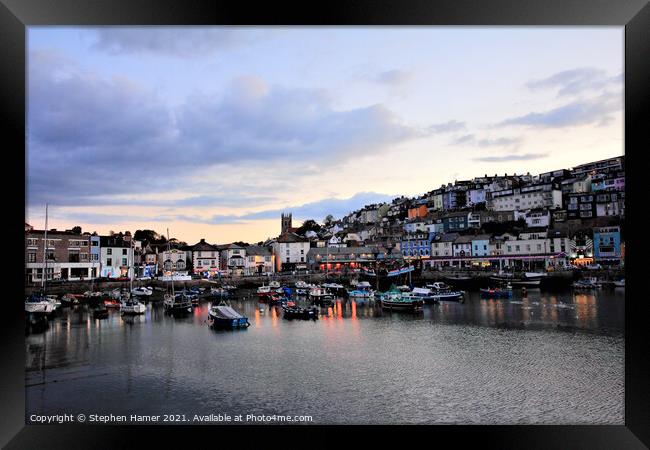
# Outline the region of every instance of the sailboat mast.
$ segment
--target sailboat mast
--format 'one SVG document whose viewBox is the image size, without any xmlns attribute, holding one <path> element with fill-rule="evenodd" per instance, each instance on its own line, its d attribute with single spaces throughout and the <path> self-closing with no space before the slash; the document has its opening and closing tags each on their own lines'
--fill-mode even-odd
<svg viewBox="0 0 650 450">
<path fill-rule="evenodd" d="M 42 281 L 42 289 L 44 293 L 46 288 L 47 268 L 47 239 L 48 217 L 48 206 L 46 202 L 45 220 L 44 241 L 44 269 Z"/>
<path fill-rule="evenodd" d="M 133 285 L 134 267 L 134 248 L 133 237 L 131 237 L 130 248 L 131 246 L 131 268 L 130 287 L 130 291 L 132 294 L 133 289 Z"/>
<path fill-rule="evenodd" d="M 171 279 L 172 295 L 175 295 L 174 286 L 174 278 L 173 269 L 171 272 Z M 168 251 L 172 250 L 171 249 L 169 237 L 169 230 L 167 227 L 167 235 L 168 247 Z"/>
</svg>

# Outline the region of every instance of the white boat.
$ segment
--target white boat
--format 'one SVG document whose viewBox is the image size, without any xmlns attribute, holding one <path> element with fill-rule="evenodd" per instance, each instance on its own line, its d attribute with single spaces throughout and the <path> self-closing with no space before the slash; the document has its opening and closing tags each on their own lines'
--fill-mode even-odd
<svg viewBox="0 0 650 450">
<path fill-rule="evenodd" d="M 148 287 L 139 287 L 131 290 L 131 294 L 138 296 L 151 296 L 153 292 L 153 289 Z"/>
<path fill-rule="evenodd" d="M 362 299 L 370 299 L 374 298 L 374 292 L 370 290 L 360 289 L 356 289 L 354 290 L 348 291 L 348 295 L 350 298 L 357 299 L 361 298 Z"/>
<path fill-rule="evenodd" d="M 613 282 L 614 287 L 620 288 L 624 288 L 625 286 L 625 279 L 621 279 L 621 280 Z"/>
<path fill-rule="evenodd" d="M 102 292 L 96 291 L 86 291 L 82 294 L 87 298 L 91 298 L 100 297 L 104 295 Z"/>
<path fill-rule="evenodd" d="M 277 281 L 272 281 L 269 283 L 269 287 L 273 289 L 276 289 L 281 287 L 280 283 Z"/>
<path fill-rule="evenodd" d="M 263 286 L 258 287 L 256 292 L 257 292 L 258 295 L 270 295 L 271 293 L 271 286 L 269 285 L 261 285 Z"/>
<path fill-rule="evenodd" d="M 598 289 L 602 287 L 601 283 L 596 280 L 598 279 L 592 278 L 586 278 L 581 280 L 580 280 L 573 283 L 573 288 L 583 290 Z"/>
<path fill-rule="evenodd" d="M 344 289 L 344 286 L 340 284 L 334 283 L 325 283 L 321 286 L 327 289 Z M 368 289 L 370 287 L 369 283 L 368 285 Z M 356 285 L 359 286 L 360 286 L 360 284 Z"/>
<path fill-rule="evenodd" d="M 300 289 L 304 289 L 310 287 L 306 282 L 302 280 L 299 280 L 295 282 L 295 287 Z"/>
<path fill-rule="evenodd" d="M 127 299 L 129 300 L 122 301 L 120 306 L 120 310 L 121 314 L 126 315 L 133 315 L 144 314 L 146 311 L 146 306 L 142 303 L 141 303 L 136 299 Z"/>
<path fill-rule="evenodd" d="M 25 312 L 32 314 L 38 314 L 49 315 L 54 311 L 55 307 L 52 301 L 51 301 L 44 295 L 40 295 L 36 294 L 28 297 L 25 301 Z"/>
<path fill-rule="evenodd" d="M 451 290 L 450 286 L 443 282 L 435 282 L 431 284 L 427 284 L 426 287 L 427 288 L 431 289 L 433 291 L 442 291 Z"/>
<path fill-rule="evenodd" d="M 326 288 L 320 287 L 313 287 L 309 292 L 309 298 L 315 302 L 330 301 L 334 299 L 334 295 L 331 294 Z"/>
</svg>

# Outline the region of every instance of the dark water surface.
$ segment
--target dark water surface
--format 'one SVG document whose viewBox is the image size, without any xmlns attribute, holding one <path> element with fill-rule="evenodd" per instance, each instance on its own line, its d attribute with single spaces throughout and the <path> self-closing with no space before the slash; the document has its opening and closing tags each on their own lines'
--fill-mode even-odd
<svg viewBox="0 0 650 450">
<path fill-rule="evenodd" d="M 117 311 L 111 311 L 108 319 L 94 320 L 85 306 L 63 309 L 45 331 L 26 336 L 26 396 L 27 418 L 32 414 L 184 414 L 189 421 L 196 414 L 311 415 L 313 423 L 608 424 L 624 424 L 624 290 L 602 290 L 587 294 L 568 292 L 554 294 L 532 289 L 524 299 L 518 290 L 512 300 L 487 300 L 468 292 L 465 304 L 449 302 L 426 306 L 420 314 L 383 312 L 379 306 L 360 306 L 340 299 L 316 321 L 289 321 L 282 318 L 282 310 L 259 304 L 254 297 L 232 301 L 232 306 L 248 316 L 252 326 L 243 331 L 215 331 L 205 323 L 211 300 L 205 298 L 192 314 L 182 318 L 165 315 L 161 304 L 150 303 L 144 316 L 123 319 Z"/>
</svg>

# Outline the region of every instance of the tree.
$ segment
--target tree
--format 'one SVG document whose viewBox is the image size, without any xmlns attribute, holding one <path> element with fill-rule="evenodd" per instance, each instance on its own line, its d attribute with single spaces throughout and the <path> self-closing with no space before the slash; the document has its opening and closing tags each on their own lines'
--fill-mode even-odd
<svg viewBox="0 0 650 450">
<path fill-rule="evenodd" d="M 76 226 L 72 228 L 72 232 L 76 233 L 77 234 L 81 234 L 82 232 L 82 228 L 80 226 Z"/>
<path fill-rule="evenodd" d="M 333 222 L 334 218 L 333 215 L 329 214 L 325 217 L 324 221 L 324 225 L 327 226 L 328 226 Z"/>
<path fill-rule="evenodd" d="M 242 241 L 236 241 L 238 242 L 233 242 L 234 245 L 237 245 L 242 247 L 246 247 L 250 246 L 250 244 Z"/>
<path fill-rule="evenodd" d="M 304 236 L 307 231 L 311 231 L 318 232 L 321 230 L 321 226 L 315 221 L 311 219 L 304 221 L 302 225 L 296 230 L 296 233 Z"/>
</svg>

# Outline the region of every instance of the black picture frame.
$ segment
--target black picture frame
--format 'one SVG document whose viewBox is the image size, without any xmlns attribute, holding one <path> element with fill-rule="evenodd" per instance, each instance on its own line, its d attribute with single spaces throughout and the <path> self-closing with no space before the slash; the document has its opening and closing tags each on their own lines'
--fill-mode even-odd
<svg viewBox="0 0 650 450">
<path fill-rule="evenodd" d="M 25 121 L 26 27 L 32 25 L 240 25 L 486 25 L 625 26 L 625 122 L 627 251 L 626 256 L 625 385 L 625 426 L 481 426 L 389 427 L 370 427 L 373 436 L 395 435 L 415 444 L 418 437 L 427 442 L 440 442 L 441 437 L 458 445 L 472 440 L 487 448 L 545 448 L 598 449 L 643 448 L 650 445 L 650 384 L 648 328 L 644 321 L 648 300 L 641 295 L 642 275 L 633 269 L 642 265 L 641 252 L 643 248 L 642 209 L 634 206 L 647 189 L 642 180 L 648 141 L 643 119 L 650 108 L 648 89 L 650 54 L 650 6 L 646 0 L 555 0 L 551 1 L 497 0 L 485 1 L 463 0 L 430 1 L 422 0 L 397 1 L 379 0 L 293 4 L 198 1 L 182 2 L 166 0 L 148 1 L 0 0 L 1 116 L 7 130 L 4 156 L 9 160 L 8 175 L 25 175 Z M 198 437 L 210 438 L 215 428 L 149 426 L 25 425 L 23 309 L 21 299 L 24 291 L 23 265 L 7 261 L 3 272 L 12 289 L 2 301 L 2 387 L 0 393 L 0 443 L 7 448 L 129 448 L 149 443 L 153 434 L 163 440 L 178 436 L 191 446 Z M 5 186 L 5 199 L 9 201 L 10 214 L 5 229 L 10 231 L 11 256 L 24 253 L 20 213 L 25 211 L 25 185 L 9 178 Z M 295 435 L 269 433 L 269 428 L 251 427 L 219 433 L 221 439 L 244 440 L 246 446 L 266 445 L 272 436 L 282 441 Z M 302 437 L 331 435 L 332 429 L 320 426 L 302 427 Z"/>
</svg>

